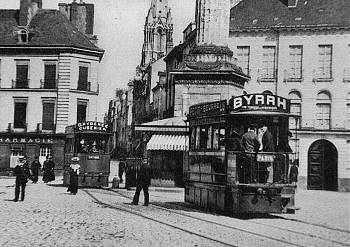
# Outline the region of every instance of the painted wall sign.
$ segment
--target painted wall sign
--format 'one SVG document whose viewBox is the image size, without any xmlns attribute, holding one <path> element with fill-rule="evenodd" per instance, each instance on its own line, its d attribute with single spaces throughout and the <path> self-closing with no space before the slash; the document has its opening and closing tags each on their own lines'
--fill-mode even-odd
<svg viewBox="0 0 350 247">
<path fill-rule="evenodd" d="M 1 138 L 0 136 L 0 143 L 14 143 L 31 144 L 53 144 L 53 139 L 47 138 Z"/>
<path fill-rule="evenodd" d="M 287 113 L 290 113 L 290 101 L 287 99 L 276 95 L 260 94 L 248 94 L 240 96 L 231 98 L 229 102 L 229 111 L 234 112 L 248 110 L 254 110 L 275 111 Z"/>
<path fill-rule="evenodd" d="M 78 123 L 77 126 L 77 130 L 80 131 L 98 131 L 107 132 L 108 128 L 108 124 L 100 123 L 102 122 L 86 121 L 88 122 Z"/>
<path fill-rule="evenodd" d="M 226 113 L 226 100 L 221 100 L 223 101 L 217 101 L 203 104 L 191 106 L 189 109 L 189 117 L 208 116 L 218 115 Z"/>
</svg>

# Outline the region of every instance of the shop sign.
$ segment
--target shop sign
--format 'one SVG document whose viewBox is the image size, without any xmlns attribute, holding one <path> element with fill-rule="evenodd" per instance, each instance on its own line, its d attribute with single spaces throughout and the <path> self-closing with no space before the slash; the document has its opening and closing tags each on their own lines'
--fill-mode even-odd
<svg viewBox="0 0 350 247">
<path fill-rule="evenodd" d="M 229 108 L 230 112 L 234 112 L 248 110 L 254 110 L 273 111 L 289 113 L 290 111 L 290 101 L 287 99 L 276 95 L 262 94 L 248 94 L 232 98 L 229 103 Z"/>
<path fill-rule="evenodd" d="M 107 132 L 108 126 L 108 124 L 100 123 L 102 122 L 86 121 L 88 122 L 78 123 L 77 126 L 78 131 L 98 131 Z"/>
<path fill-rule="evenodd" d="M 257 162 L 274 162 L 275 156 L 271 154 L 257 154 Z"/>
<path fill-rule="evenodd" d="M 0 136 L 0 143 L 22 143 L 31 144 L 29 143 L 38 144 L 53 144 L 53 139 L 47 138 L 1 138 Z"/>
<path fill-rule="evenodd" d="M 88 160 L 98 160 L 101 158 L 98 156 L 94 155 L 90 155 L 89 157 L 88 155 Z"/>
<path fill-rule="evenodd" d="M 218 115 L 226 113 L 226 100 L 221 100 L 223 101 L 217 101 L 203 104 L 191 106 L 189 109 L 189 112 L 188 116 L 190 117 L 209 116 Z"/>
</svg>

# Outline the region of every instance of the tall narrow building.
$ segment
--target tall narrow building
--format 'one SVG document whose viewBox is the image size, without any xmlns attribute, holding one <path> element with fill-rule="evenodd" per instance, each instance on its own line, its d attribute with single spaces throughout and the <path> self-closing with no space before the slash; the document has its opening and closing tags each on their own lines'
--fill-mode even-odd
<svg viewBox="0 0 350 247">
<path fill-rule="evenodd" d="M 149 10 L 145 21 L 144 32 L 144 43 L 142 49 L 142 54 L 141 67 L 143 67 L 151 62 L 155 61 L 166 55 L 173 47 L 173 38 L 172 40 L 173 28 L 171 12 L 168 4 L 168 0 L 152 0 L 151 5 Z"/>
</svg>

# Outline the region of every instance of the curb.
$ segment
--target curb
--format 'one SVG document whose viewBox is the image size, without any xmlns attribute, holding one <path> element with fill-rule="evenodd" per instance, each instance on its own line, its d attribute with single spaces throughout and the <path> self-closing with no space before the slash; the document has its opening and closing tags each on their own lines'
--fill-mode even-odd
<svg viewBox="0 0 350 247">
<path fill-rule="evenodd" d="M 156 192 L 173 193 L 184 193 L 184 188 L 178 188 L 172 189 L 161 187 L 149 187 L 149 192 Z M 132 191 L 136 191 L 136 187 L 132 187 L 126 188 L 125 187 L 119 188 L 114 189 L 110 187 L 102 187 L 103 189 L 108 190 L 123 190 Z"/>
</svg>

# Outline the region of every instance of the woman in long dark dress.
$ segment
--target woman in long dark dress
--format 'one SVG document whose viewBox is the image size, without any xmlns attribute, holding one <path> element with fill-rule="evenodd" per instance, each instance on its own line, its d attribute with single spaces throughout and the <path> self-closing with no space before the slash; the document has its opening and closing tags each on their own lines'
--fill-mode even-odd
<svg viewBox="0 0 350 247">
<path fill-rule="evenodd" d="M 55 175 L 54 173 L 55 163 L 53 161 L 53 157 L 49 155 L 48 155 L 45 160 L 43 166 L 43 179 L 44 183 L 45 183 L 56 180 L 55 179 Z"/>
<path fill-rule="evenodd" d="M 67 191 L 75 195 L 78 191 L 78 180 L 80 167 L 79 162 L 79 157 L 73 157 L 72 159 L 72 163 L 70 166 L 70 183 Z"/>
</svg>

